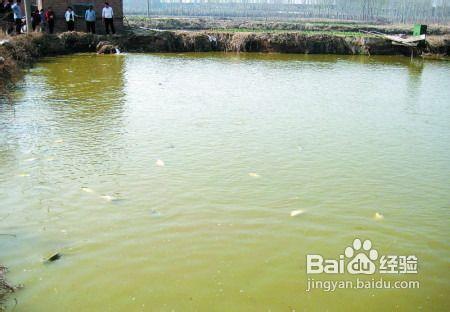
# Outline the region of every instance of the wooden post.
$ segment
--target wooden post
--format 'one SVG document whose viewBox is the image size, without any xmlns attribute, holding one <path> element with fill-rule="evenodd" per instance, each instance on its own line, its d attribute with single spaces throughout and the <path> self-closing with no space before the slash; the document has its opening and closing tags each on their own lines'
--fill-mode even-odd
<svg viewBox="0 0 450 312">
<path fill-rule="evenodd" d="M 24 0 L 25 13 L 26 21 L 26 27 L 27 33 L 30 33 L 32 29 L 31 26 L 31 0 Z"/>
<path fill-rule="evenodd" d="M 150 24 L 150 0 L 147 0 L 147 17 L 146 24 L 148 28 Z"/>
</svg>

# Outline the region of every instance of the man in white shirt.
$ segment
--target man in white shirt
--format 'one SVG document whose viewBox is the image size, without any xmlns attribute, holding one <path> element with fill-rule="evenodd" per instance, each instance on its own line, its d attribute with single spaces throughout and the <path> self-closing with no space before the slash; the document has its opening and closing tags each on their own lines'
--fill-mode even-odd
<svg viewBox="0 0 450 312">
<path fill-rule="evenodd" d="M 68 7 L 66 12 L 65 13 L 65 18 L 67 25 L 67 30 L 70 31 L 74 31 L 75 27 L 75 13 L 72 9 L 71 7 Z"/>
<path fill-rule="evenodd" d="M 113 10 L 110 6 L 108 2 L 105 2 L 105 6 L 102 11 L 102 18 L 105 25 L 106 33 L 107 34 L 109 34 L 111 29 L 112 34 L 115 34 L 115 29 L 113 20 L 114 16 Z"/>
</svg>

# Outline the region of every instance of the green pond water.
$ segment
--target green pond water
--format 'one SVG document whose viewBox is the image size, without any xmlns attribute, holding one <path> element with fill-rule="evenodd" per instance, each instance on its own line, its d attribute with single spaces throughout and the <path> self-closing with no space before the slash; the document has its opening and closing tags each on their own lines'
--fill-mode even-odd
<svg viewBox="0 0 450 312">
<path fill-rule="evenodd" d="M 13 95 L 12 103 L 1 98 L 0 112 L 0 263 L 9 266 L 8 281 L 25 286 L 9 298 L 7 310 L 21 311 L 423 311 L 448 311 L 450 288 L 450 63 L 424 61 L 400 57 L 364 57 L 237 54 L 108 55 L 81 55 L 45 59 L 28 72 Z M 339 289 L 330 293 L 317 288 L 306 292 L 308 277 L 318 280 L 345 280 L 357 277 L 350 274 L 306 274 L 306 254 L 319 254 L 328 259 L 338 259 L 355 238 L 370 239 L 379 255 L 415 255 L 418 259 L 418 274 L 380 274 L 357 276 L 365 280 L 420 281 L 420 289 Z M 49 264 L 42 260 L 56 252 L 63 254 L 61 259 Z"/>
</svg>

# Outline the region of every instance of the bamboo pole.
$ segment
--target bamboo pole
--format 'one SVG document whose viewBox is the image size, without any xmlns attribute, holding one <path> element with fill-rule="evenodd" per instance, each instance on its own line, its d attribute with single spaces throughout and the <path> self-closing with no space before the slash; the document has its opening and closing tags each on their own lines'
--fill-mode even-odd
<svg viewBox="0 0 450 312">
<path fill-rule="evenodd" d="M 27 33 L 30 33 L 32 29 L 31 26 L 31 0 L 24 0 L 25 13 L 26 21 L 26 27 Z"/>
</svg>

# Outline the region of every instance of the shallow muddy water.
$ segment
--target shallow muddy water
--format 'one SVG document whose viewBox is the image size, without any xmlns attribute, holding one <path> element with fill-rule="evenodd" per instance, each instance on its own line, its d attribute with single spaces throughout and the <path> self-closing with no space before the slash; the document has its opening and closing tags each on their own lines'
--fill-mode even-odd
<svg viewBox="0 0 450 312">
<path fill-rule="evenodd" d="M 399 57 L 361 57 L 230 54 L 110 55 L 106 56 L 84 55 L 45 59 L 26 75 L 13 97 L 13 103 L 2 102 L 0 109 L 0 233 L 17 236 L 0 235 L 0 263 L 9 266 L 9 281 L 25 285 L 8 303 L 16 311 L 343 311 L 354 310 L 385 311 L 444 311 L 448 307 L 450 287 L 449 258 L 450 182 L 450 64 L 443 62 L 425 62 Z M 306 254 L 317 254 L 336 260 L 356 238 L 369 239 L 379 255 L 415 255 L 418 259 L 418 274 L 377 274 L 360 279 L 419 280 L 421 289 L 338 289 L 332 293 L 317 289 L 307 292 L 307 278 L 341 280 L 356 278 L 349 274 L 306 275 Z M 52 263 L 43 263 L 43 259 L 58 251 L 63 257 Z"/>
</svg>

